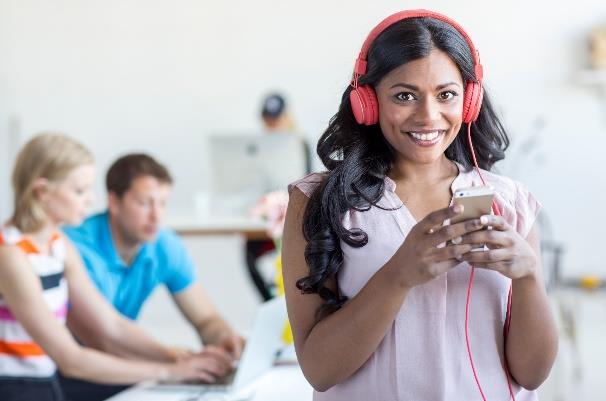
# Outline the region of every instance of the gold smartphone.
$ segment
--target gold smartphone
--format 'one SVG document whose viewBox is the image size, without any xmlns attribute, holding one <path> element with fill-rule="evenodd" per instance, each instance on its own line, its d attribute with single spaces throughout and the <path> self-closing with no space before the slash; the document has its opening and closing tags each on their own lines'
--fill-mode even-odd
<svg viewBox="0 0 606 401">
<path fill-rule="evenodd" d="M 454 194 L 453 201 L 453 205 L 458 205 L 460 204 L 464 206 L 464 211 L 450 219 L 450 224 L 454 224 L 465 220 L 476 219 L 484 215 L 490 215 L 492 211 L 492 205 L 494 197 L 494 190 L 492 187 L 484 186 L 475 186 L 477 187 L 472 187 L 457 189 Z M 484 251 L 488 250 L 485 244 L 481 244 L 472 248 L 471 252 Z M 490 227 L 485 228 L 490 230 Z"/>
<path fill-rule="evenodd" d="M 453 205 L 458 205 L 460 204 L 464 206 L 464 211 L 461 213 L 451 218 L 450 224 L 452 224 L 471 219 L 478 218 L 483 215 L 487 215 L 491 214 L 493 200 L 494 198 L 494 188 L 487 186 L 475 186 L 477 187 L 472 187 L 457 189 L 454 194 Z"/>
</svg>

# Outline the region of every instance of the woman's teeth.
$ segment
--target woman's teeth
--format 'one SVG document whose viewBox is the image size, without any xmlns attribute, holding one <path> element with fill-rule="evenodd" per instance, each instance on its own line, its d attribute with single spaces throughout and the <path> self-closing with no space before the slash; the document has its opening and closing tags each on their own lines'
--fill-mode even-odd
<svg viewBox="0 0 606 401">
<path fill-rule="evenodd" d="M 426 133 L 408 132 L 412 137 L 418 140 L 427 141 L 431 141 L 436 139 L 443 131 L 434 131 L 432 132 Z"/>
</svg>

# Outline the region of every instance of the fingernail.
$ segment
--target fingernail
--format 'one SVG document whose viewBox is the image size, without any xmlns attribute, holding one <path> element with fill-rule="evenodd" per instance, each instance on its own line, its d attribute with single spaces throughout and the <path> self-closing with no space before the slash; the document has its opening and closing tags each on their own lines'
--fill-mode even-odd
<svg viewBox="0 0 606 401">
<path fill-rule="evenodd" d="M 481 216 L 480 219 L 481 224 L 485 225 L 486 224 L 488 223 L 488 217 L 486 216 Z"/>
<path fill-rule="evenodd" d="M 428 231 L 429 234 L 432 234 L 436 231 L 432 228 L 430 228 Z"/>
<path fill-rule="evenodd" d="M 457 205 L 456 205 L 454 209 L 455 212 L 458 213 L 462 212 L 464 210 L 464 206 L 461 204 Z"/>
<path fill-rule="evenodd" d="M 462 242 L 462 238 L 463 237 L 460 236 L 456 237 L 452 239 L 452 243 L 456 245 L 456 244 L 460 244 Z"/>
<path fill-rule="evenodd" d="M 459 254 L 454 257 L 459 261 L 462 261 L 462 255 Z"/>
</svg>

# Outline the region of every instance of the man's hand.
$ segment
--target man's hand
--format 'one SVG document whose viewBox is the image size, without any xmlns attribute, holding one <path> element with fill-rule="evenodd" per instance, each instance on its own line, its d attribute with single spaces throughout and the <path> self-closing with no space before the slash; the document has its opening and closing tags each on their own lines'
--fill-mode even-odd
<svg viewBox="0 0 606 401">
<path fill-rule="evenodd" d="M 171 367 L 168 381 L 199 381 L 207 383 L 214 383 L 219 379 L 227 375 L 233 370 L 234 360 L 227 352 L 220 348 L 213 346 L 206 346 L 203 350 L 198 353 L 191 353 L 181 356 Z"/>
<path fill-rule="evenodd" d="M 237 360 L 240 359 L 243 349 L 245 345 L 245 339 L 241 336 L 234 333 L 230 333 L 230 334 L 222 338 L 216 345 L 220 347 L 231 355 L 231 357 Z"/>
</svg>

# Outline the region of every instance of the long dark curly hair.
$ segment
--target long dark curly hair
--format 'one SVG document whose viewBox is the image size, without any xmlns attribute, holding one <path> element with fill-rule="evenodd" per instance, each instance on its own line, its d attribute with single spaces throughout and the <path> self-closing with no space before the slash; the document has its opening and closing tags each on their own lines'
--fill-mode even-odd
<svg viewBox="0 0 606 401">
<path fill-rule="evenodd" d="M 304 293 L 316 293 L 325 301 L 317 312 L 317 319 L 321 318 L 341 307 L 347 299 L 325 286 L 327 279 L 336 276 L 344 263 L 340 240 L 352 247 L 364 247 L 368 241 L 368 234 L 358 228 L 346 229 L 342 223 L 343 214 L 349 210 L 365 211 L 376 205 L 384 193 L 385 179 L 395 160 L 394 150 L 383 137 L 379 124 L 365 126 L 357 124 L 352 113 L 349 97 L 352 87 L 348 86 L 344 91 L 338 112 L 331 119 L 328 127 L 318 141 L 317 152 L 327 170 L 325 178 L 311 196 L 304 215 L 303 224 L 303 233 L 306 240 L 305 258 L 309 268 L 309 275 L 298 280 L 296 286 Z M 428 56 L 433 49 L 438 49 L 446 53 L 459 68 L 464 84 L 476 80 L 473 61 L 469 45 L 460 33 L 448 23 L 428 17 L 420 17 L 401 20 L 387 28 L 378 36 L 369 49 L 367 60 L 367 73 L 360 78 L 359 84 L 376 87 L 386 74 L 405 63 Z M 485 92 L 478 119 L 472 124 L 471 134 L 479 166 L 489 171 L 495 162 L 504 158 L 504 152 L 509 145 L 509 139 L 491 104 L 490 98 Z M 447 158 L 461 164 L 467 169 L 472 168 L 472 161 L 466 140 L 466 126 L 462 125 L 459 134 L 445 152 Z"/>
</svg>

